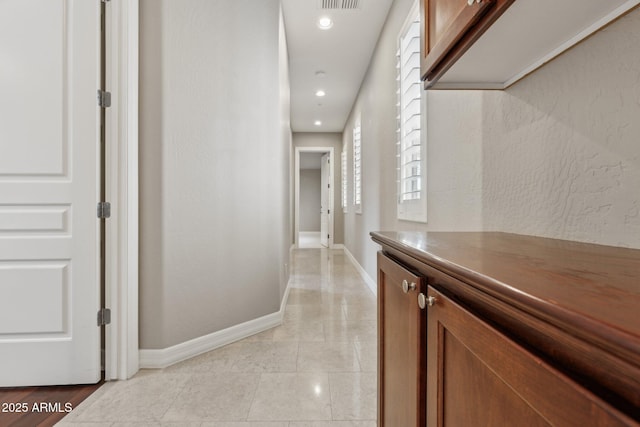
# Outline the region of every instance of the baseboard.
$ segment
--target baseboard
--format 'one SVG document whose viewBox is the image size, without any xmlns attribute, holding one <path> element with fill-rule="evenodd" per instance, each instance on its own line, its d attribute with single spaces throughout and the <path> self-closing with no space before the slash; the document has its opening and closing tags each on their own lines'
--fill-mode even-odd
<svg viewBox="0 0 640 427">
<path fill-rule="evenodd" d="M 333 244 L 331 247 L 331 249 L 335 249 L 337 250 L 341 249 L 345 250 L 345 248 L 344 244 Z"/>
<path fill-rule="evenodd" d="M 366 271 L 358 262 L 356 259 L 350 252 L 346 246 L 343 246 L 343 250 L 351 262 L 358 271 L 365 282 L 374 295 L 377 295 L 377 285 L 376 281 L 371 278 Z"/>
<path fill-rule="evenodd" d="M 281 316 L 283 318 L 285 310 L 287 304 L 291 286 L 291 280 L 289 279 L 287 283 L 287 285 L 281 301 L 280 311 L 279 312 Z M 282 323 L 282 318 L 281 320 Z"/>
<path fill-rule="evenodd" d="M 139 362 L 140 368 L 154 369 L 165 368 L 174 364 L 251 336 L 282 324 L 284 313 L 290 290 L 290 281 L 289 281 L 284 293 L 279 311 L 213 333 L 205 336 L 200 337 L 163 349 L 141 349 L 139 352 Z"/>
</svg>

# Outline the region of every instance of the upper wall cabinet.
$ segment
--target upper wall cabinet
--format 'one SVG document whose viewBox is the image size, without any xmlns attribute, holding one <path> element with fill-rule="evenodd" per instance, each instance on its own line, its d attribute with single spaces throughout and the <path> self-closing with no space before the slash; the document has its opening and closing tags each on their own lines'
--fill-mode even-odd
<svg viewBox="0 0 640 427">
<path fill-rule="evenodd" d="M 421 0 L 422 26 L 422 57 L 421 72 L 426 88 L 439 89 L 504 89 L 636 6 L 640 4 L 639 0 Z"/>
</svg>

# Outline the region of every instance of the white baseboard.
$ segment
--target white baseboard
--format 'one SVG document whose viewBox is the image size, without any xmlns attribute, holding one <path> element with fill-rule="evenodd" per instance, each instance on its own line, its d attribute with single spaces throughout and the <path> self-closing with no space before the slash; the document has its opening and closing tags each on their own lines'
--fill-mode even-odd
<svg viewBox="0 0 640 427">
<path fill-rule="evenodd" d="M 365 282 L 374 295 L 377 295 L 377 282 L 370 277 L 366 271 L 358 262 L 354 256 L 349 251 L 346 246 L 343 246 L 343 250 L 351 262 L 358 271 Z"/>
<path fill-rule="evenodd" d="M 284 293 L 281 302 L 280 310 L 279 312 L 281 316 L 281 322 L 282 324 L 282 319 L 284 315 L 285 309 L 287 304 L 290 291 L 291 287 L 291 280 L 289 279 Z"/>
<path fill-rule="evenodd" d="M 223 346 L 240 340 L 282 324 L 284 313 L 290 290 L 290 282 L 288 282 L 281 303 L 280 310 L 276 312 L 234 326 L 163 349 L 141 349 L 139 352 L 139 362 L 140 368 L 154 369 L 165 368 L 169 366 Z"/>
<path fill-rule="evenodd" d="M 343 249 L 344 251 L 345 247 L 344 244 L 332 244 L 334 245 L 330 248 L 333 249 Z"/>
</svg>

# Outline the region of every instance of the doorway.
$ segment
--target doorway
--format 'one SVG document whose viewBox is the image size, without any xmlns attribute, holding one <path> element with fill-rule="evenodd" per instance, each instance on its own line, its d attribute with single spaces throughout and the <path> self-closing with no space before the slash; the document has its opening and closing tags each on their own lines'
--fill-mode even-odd
<svg viewBox="0 0 640 427">
<path fill-rule="evenodd" d="M 335 186 L 333 182 L 333 147 L 296 147 L 295 158 L 295 221 L 294 242 L 297 248 L 329 248 L 333 246 L 333 191 Z"/>
</svg>

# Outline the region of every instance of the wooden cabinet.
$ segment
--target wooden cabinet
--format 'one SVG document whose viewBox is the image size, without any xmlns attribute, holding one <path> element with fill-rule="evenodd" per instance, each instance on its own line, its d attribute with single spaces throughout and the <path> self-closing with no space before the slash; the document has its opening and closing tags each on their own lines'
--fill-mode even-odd
<svg viewBox="0 0 640 427">
<path fill-rule="evenodd" d="M 640 0 L 436 0 L 420 0 L 422 25 L 422 57 L 421 74 L 427 88 L 440 89 L 504 89 L 638 5 Z"/>
<path fill-rule="evenodd" d="M 553 426 L 640 426 L 640 250 L 626 249 L 503 233 L 389 233 L 372 233 L 373 240 L 383 246 L 379 256 L 379 384 L 380 426 L 496 426 L 500 425 Z M 416 281 L 415 295 L 406 299 L 401 285 L 403 280 Z M 431 301 L 421 313 L 415 298 L 425 293 L 421 302 Z M 425 349 L 416 349 L 416 342 L 425 341 Z M 416 407 L 425 414 L 415 416 Z M 399 418 L 401 413 L 409 414 L 410 418 Z"/>
<path fill-rule="evenodd" d="M 580 386 L 527 350 L 431 287 L 428 294 L 435 299 L 435 303 L 428 309 L 427 380 L 428 397 L 426 402 L 429 426 L 505 426 L 509 425 L 536 426 L 623 426 L 633 424 L 630 419 Z"/>
<path fill-rule="evenodd" d="M 514 0 L 483 0 L 479 2 L 475 0 L 423 0 L 421 12 L 423 21 L 422 38 L 423 43 L 421 71 L 423 78 L 428 84 L 434 81 L 450 66 L 482 33 Z"/>
<path fill-rule="evenodd" d="M 382 254 L 378 254 L 378 317 L 379 321 L 378 332 L 379 345 L 378 358 L 378 389 L 385 392 L 379 392 L 378 417 L 380 427 L 391 427 L 398 426 L 411 427 L 424 425 L 425 415 L 423 404 L 425 397 L 425 383 L 424 379 L 425 367 L 425 313 L 418 305 L 417 298 L 419 293 L 425 292 L 423 279 Z"/>
</svg>

